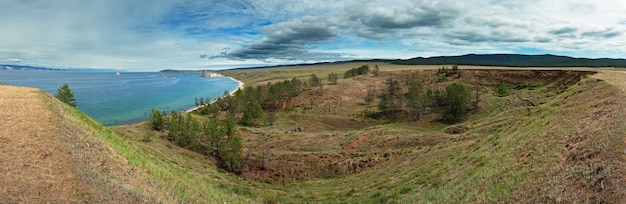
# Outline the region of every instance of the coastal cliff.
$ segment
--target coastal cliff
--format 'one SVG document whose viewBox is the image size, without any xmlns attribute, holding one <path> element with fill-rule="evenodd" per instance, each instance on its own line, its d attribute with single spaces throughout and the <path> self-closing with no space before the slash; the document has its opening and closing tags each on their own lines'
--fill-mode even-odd
<svg viewBox="0 0 626 204">
<path fill-rule="evenodd" d="M 201 75 L 203 77 L 211 77 L 209 78 L 218 77 L 223 77 L 225 76 L 221 74 L 221 73 L 209 71 L 203 71 Z"/>
<path fill-rule="evenodd" d="M 164 69 L 166 70 L 161 70 L 158 72 L 165 72 L 184 73 L 197 73 L 197 72 L 201 73 L 201 76 L 204 77 L 224 77 L 224 75 L 218 72 L 211 71 L 207 70 L 180 70 L 168 69 Z"/>
</svg>

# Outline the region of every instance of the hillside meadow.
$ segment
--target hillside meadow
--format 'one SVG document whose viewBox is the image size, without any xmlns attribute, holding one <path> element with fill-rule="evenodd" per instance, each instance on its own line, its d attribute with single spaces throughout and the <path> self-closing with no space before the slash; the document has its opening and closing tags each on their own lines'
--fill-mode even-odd
<svg viewBox="0 0 626 204">
<path fill-rule="evenodd" d="M 222 72 L 253 87 L 295 78 L 306 80 L 313 74 L 321 78 L 324 86 L 306 89 L 283 103 L 273 122 L 250 126 L 237 126 L 236 134 L 242 138 L 243 171 L 235 174 L 219 168 L 219 161 L 209 154 L 190 150 L 164 138 L 167 132 L 150 131 L 147 123 L 108 127 L 102 126 L 84 114 L 59 102 L 41 91 L 25 97 L 37 98 L 47 104 L 38 109 L 40 114 L 49 115 L 51 123 L 36 132 L 47 132 L 61 141 L 60 147 L 48 150 L 51 155 L 65 154 L 67 159 L 61 164 L 85 190 L 78 194 L 70 194 L 57 201 L 104 202 L 220 203 L 301 203 L 305 202 L 342 203 L 546 203 L 601 202 L 618 203 L 624 201 L 624 130 L 625 124 L 623 71 L 614 69 L 520 68 L 460 66 L 460 74 L 442 77 L 438 70 L 443 66 L 410 66 L 381 63 L 350 63 L 279 68 L 230 70 Z M 414 79 L 422 84 L 422 90 L 441 90 L 453 83 L 462 84 L 478 95 L 476 105 L 458 122 L 452 124 L 441 120 L 441 113 L 430 106 L 419 119 L 376 117 L 367 116 L 378 111 L 379 97 L 368 103 L 364 99 L 370 91 L 382 95 L 390 78 L 400 79 L 401 93 L 407 94 L 408 88 L 404 80 Z M 24 197 L 14 197 L 7 188 L 2 188 L 0 201 L 12 202 L 47 201 L 43 198 L 24 192 Z M 376 77 L 372 73 L 343 79 L 343 72 L 363 65 L 380 68 Z M 327 76 L 334 72 L 340 76 L 336 84 L 329 83 Z M 192 117 L 200 121 L 210 119 L 205 115 L 193 111 Z M 501 83 L 506 85 L 506 94 L 499 95 L 494 92 Z M 5 179 L 1 186 L 19 186 L 16 182 Z M 25 99 L 6 99 L 2 103 L 17 104 Z M 10 137 L 24 130 L 15 128 L 15 134 L 4 134 L 2 140 Z M 29 116 L 24 121 L 38 122 L 37 117 Z M 18 113 L 6 110 L 9 118 Z M 48 193 L 61 192 L 49 188 Z M 8 147 L 0 146 L 5 153 Z"/>
</svg>

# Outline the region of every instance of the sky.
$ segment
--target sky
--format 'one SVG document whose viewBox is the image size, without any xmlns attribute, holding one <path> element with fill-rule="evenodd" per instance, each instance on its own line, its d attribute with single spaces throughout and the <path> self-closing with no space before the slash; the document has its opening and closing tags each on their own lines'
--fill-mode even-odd
<svg viewBox="0 0 626 204">
<path fill-rule="evenodd" d="M 163 69 L 213 69 L 380 58 L 393 59 L 471 54 L 513 53 L 520 54 L 550 54 L 592 58 L 626 58 L 626 1 L 588 0 L 567 1 L 553 0 L 520 1 L 514 0 L 423 1 L 419 0 L 350 0 L 340 1 L 304 0 L 278 0 L 111 0 L 0 0 L 0 64 L 10 64 L 65 68 L 114 68 L 132 71 L 157 71 Z"/>
</svg>

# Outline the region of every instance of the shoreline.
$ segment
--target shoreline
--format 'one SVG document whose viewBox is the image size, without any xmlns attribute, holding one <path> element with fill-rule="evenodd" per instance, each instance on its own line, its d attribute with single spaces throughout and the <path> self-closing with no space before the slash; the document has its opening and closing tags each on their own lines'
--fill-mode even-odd
<svg viewBox="0 0 626 204">
<path fill-rule="evenodd" d="M 238 84 L 238 86 L 233 90 L 229 92 L 229 96 L 233 96 L 237 91 L 244 88 L 245 85 L 246 84 L 241 81 L 229 76 L 228 78 L 237 82 Z M 183 112 L 188 113 L 189 113 L 193 111 L 197 110 L 205 106 L 206 105 L 199 105 L 201 106 L 197 106 Z M 224 96 L 221 96 L 214 100 L 208 103 L 211 104 L 215 102 L 215 101 Z"/>
</svg>

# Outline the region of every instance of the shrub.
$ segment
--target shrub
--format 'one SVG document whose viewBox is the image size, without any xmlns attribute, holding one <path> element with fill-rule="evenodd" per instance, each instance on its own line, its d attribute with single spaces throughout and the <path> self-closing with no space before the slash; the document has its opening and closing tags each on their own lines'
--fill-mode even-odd
<svg viewBox="0 0 626 204">
<path fill-rule="evenodd" d="M 503 97 L 508 95 L 509 93 L 509 88 L 505 85 L 503 81 L 500 81 L 499 85 L 494 89 L 494 92 L 496 96 Z"/>
<path fill-rule="evenodd" d="M 369 67 L 368 65 L 364 65 L 357 68 L 353 68 L 349 70 L 344 73 L 344 77 L 342 78 L 346 78 L 355 77 L 361 75 L 366 75 L 369 71 Z"/>
</svg>

